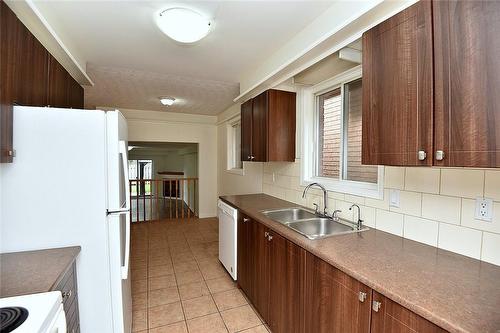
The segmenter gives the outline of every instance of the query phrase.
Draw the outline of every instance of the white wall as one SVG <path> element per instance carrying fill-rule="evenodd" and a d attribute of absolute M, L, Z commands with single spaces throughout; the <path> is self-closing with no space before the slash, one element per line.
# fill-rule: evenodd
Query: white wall
<path fill-rule="evenodd" d="M 199 214 L 200 218 L 217 216 L 217 129 L 215 116 L 207 116 L 176 114 L 165 112 L 120 109 L 127 119 L 129 132 L 129 141 L 162 142 L 175 142 L 198 143 L 198 155 L 201 165 L 199 169 Z"/>
<path fill-rule="evenodd" d="M 259 162 L 243 162 L 243 173 L 239 174 L 227 170 L 227 150 L 228 146 L 227 127 L 229 122 L 240 116 L 240 104 L 236 103 L 223 112 L 218 117 L 218 124 L 217 129 L 218 135 L 218 189 L 219 195 L 245 194 L 254 193 L 262 193 L 262 170 L 263 164 Z"/>

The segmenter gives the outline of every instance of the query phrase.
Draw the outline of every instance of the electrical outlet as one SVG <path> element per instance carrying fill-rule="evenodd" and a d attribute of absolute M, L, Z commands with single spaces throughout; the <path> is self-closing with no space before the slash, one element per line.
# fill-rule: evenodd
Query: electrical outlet
<path fill-rule="evenodd" d="M 481 220 L 491 222 L 492 218 L 493 200 L 491 199 L 479 197 L 477 199 L 476 197 L 475 212 L 475 218 Z"/>
<path fill-rule="evenodd" d="M 389 203 L 390 201 L 390 207 L 400 208 L 400 192 L 399 190 L 391 189 L 390 192 L 390 198 Z"/>
<path fill-rule="evenodd" d="M 275 180 L 275 174 L 273 171 L 272 176 L 272 181 L 274 184 Z"/>

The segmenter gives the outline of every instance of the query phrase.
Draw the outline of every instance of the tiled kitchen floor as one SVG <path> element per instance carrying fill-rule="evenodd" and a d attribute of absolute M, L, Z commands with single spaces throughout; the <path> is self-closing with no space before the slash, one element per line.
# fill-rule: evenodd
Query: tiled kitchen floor
<path fill-rule="evenodd" d="M 268 332 L 258 315 L 248 303 L 245 297 L 218 261 L 218 219 L 186 219 L 184 220 L 165 220 L 158 222 L 149 222 L 133 224 L 131 246 L 131 270 L 133 302 L 133 332 L 152 333 L 208 333 L 231 332 L 264 333 Z"/>

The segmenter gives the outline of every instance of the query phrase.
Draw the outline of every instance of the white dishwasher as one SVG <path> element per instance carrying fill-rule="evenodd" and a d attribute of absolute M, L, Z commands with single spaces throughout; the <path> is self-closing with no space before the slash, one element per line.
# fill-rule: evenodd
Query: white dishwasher
<path fill-rule="evenodd" d="M 237 210 L 219 199 L 218 204 L 219 232 L 219 260 L 235 281 L 237 280 Z"/>

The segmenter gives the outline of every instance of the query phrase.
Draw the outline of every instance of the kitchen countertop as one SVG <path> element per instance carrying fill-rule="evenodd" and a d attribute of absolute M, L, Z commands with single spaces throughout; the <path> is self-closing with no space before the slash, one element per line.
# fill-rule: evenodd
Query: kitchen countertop
<path fill-rule="evenodd" d="M 266 217 L 259 212 L 263 210 L 300 206 L 299 205 L 262 194 L 222 196 L 222 200 L 239 209 L 245 214 L 272 229 L 286 238 L 356 279 L 389 298 L 439 326 L 451 332 L 500 332 L 500 267 L 374 229 L 358 233 L 339 235 L 317 240 L 310 240 L 285 226 Z"/>
<path fill-rule="evenodd" d="M 0 254 L 0 297 L 7 297 L 51 291 L 60 281 L 73 264 L 81 249 L 78 245 L 74 247 L 70 247 L 21 252 L 5 253 Z"/>

